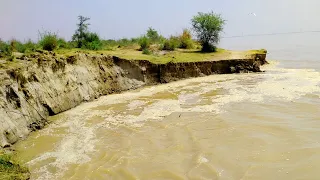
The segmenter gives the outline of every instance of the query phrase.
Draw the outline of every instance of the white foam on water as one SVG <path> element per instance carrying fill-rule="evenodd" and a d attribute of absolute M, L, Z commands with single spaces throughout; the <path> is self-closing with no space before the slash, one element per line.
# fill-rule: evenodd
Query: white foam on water
<path fill-rule="evenodd" d="M 143 125 L 142 122 L 148 121 L 151 120 L 160 120 L 174 112 L 181 110 L 180 104 L 179 101 L 175 100 L 160 100 L 150 105 L 145 107 L 141 114 L 137 116 L 132 115 L 128 115 L 109 113 L 102 115 L 101 116 L 105 119 L 105 123 L 100 126 L 108 127 L 112 127 L 121 125 L 125 124 L 127 125 L 139 127 Z"/>
<path fill-rule="evenodd" d="M 201 101 L 200 96 L 199 98 L 200 94 L 201 93 L 195 93 L 189 94 L 183 93 L 178 96 L 179 101 L 183 104 L 195 104 Z"/>
<path fill-rule="evenodd" d="M 85 126 L 85 118 L 91 117 L 93 115 L 89 113 L 86 117 L 76 111 L 69 111 L 67 117 L 59 121 L 60 125 L 53 124 L 53 125 L 48 127 L 44 133 L 47 134 L 52 132 L 52 128 L 58 127 L 64 127 L 68 128 L 68 133 L 64 135 L 62 139 L 51 152 L 46 152 L 42 154 L 36 158 L 28 162 L 29 165 L 33 165 L 42 161 L 54 158 L 55 160 L 52 162 L 47 164 L 36 171 L 39 174 L 43 174 L 38 178 L 39 180 L 46 179 L 59 179 L 68 169 L 68 165 L 75 164 L 82 164 L 90 161 L 91 159 L 88 154 L 95 151 L 94 147 L 97 140 L 95 137 L 95 132 L 96 126 L 89 127 Z M 52 166 L 58 168 L 58 173 L 51 173 L 48 169 Z"/>
<path fill-rule="evenodd" d="M 139 100 L 135 100 L 131 102 L 126 106 L 130 109 L 128 110 L 134 110 L 146 104 L 147 102 Z"/>
<path fill-rule="evenodd" d="M 214 85 L 216 89 L 221 88 L 229 93 L 212 97 L 212 104 L 208 105 L 198 106 L 188 109 L 192 112 L 217 112 L 215 113 L 225 112 L 224 105 L 240 102 L 259 102 L 279 100 L 280 101 L 292 101 L 301 97 L 307 94 L 316 94 L 320 92 L 320 73 L 311 69 L 283 69 L 274 67 L 278 63 L 273 63 L 265 67 L 266 73 L 258 74 L 238 75 L 230 75 L 228 81 L 217 81 Z M 242 83 L 248 81 L 254 84 L 248 84 L 242 85 Z M 201 87 L 199 90 L 200 93 L 204 88 Z M 211 89 L 210 85 L 205 88 Z M 202 79 L 207 83 L 207 79 Z M 224 75 L 217 78 L 221 79 Z"/>
<path fill-rule="evenodd" d="M 205 157 L 201 155 L 198 157 L 197 163 L 198 161 L 198 164 L 201 164 L 209 162 L 209 160 Z"/>

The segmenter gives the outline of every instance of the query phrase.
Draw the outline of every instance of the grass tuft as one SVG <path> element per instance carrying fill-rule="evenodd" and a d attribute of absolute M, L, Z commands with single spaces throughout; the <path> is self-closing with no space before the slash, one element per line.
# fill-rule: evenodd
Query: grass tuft
<path fill-rule="evenodd" d="M 0 152 L 0 179 L 9 180 L 26 180 L 30 178 L 30 174 L 27 168 L 19 164 L 19 162 L 15 159 L 13 154 L 7 154 L 3 152 Z"/>

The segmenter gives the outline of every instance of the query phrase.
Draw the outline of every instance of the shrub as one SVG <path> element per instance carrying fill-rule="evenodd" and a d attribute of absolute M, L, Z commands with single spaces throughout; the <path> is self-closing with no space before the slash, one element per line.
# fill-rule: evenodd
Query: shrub
<path fill-rule="evenodd" d="M 22 43 L 19 41 L 13 39 L 8 43 L 4 42 L 0 40 L 0 56 L 11 56 L 12 52 L 21 52 L 19 53 L 34 52 L 37 48 L 37 44 L 30 40 L 26 41 L 28 42 Z"/>
<path fill-rule="evenodd" d="M 25 53 L 27 49 L 26 45 L 20 42 L 21 41 L 16 41 L 15 49 L 16 51 L 21 53 Z"/>
<path fill-rule="evenodd" d="M 203 52 L 211 52 L 214 50 L 216 50 L 215 45 L 219 42 L 220 38 L 220 33 L 222 32 L 225 21 L 226 20 L 222 19 L 221 15 L 212 12 L 208 13 L 198 13 L 198 15 L 194 16 L 192 20 L 191 19 L 192 23 L 193 29 L 196 32 L 198 39 L 201 43 Z"/>
<path fill-rule="evenodd" d="M 73 48 L 77 48 L 77 42 L 73 41 L 69 41 L 68 43 L 67 41 L 68 48 L 71 48 L 69 49 Z"/>
<path fill-rule="evenodd" d="M 16 50 L 17 41 L 14 39 L 13 38 L 10 42 L 10 48 L 12 52 L 15 52 Z"/>
<path fill-rule="evenodd" d="M 182 35 L 180 37 L 180 48 L 185 49 L 190 49 L 194 48 L 194 44 L 192 38 L 192 36 L 189 30 L 188 29 L 184 29 Z"/>
<path fill-rule="evenodd" d="M 167 39 L 161 35 L 160 35 L 158 43 L 160 44 L 164 44 L 164 43 Z"/>
<path fill-rule="evenodd" d="M 89 42 L 100 41 L 100 38 L 98 34 L 97 33 L 93 33 L 89 32 L 90 33 L 87 33 L 84 40 L 86 41 L 84 42 Z"/>
<path fill-rule="evenodd" d="M 10 56 L 12 53 L 12 51 L 9 44 L 1 40 L 0 41 L 0 57 Z"/>
<path fill-rule="evenodd" d="M 59 38 L 57 41 L 58 45 L 58 48 L 63 48 L 67 49 L 70 48 L 69 43 L 68 45 L 68 41 L 67 43 L 63 38 Z"/>
<path fill-rule="evenodd" d="M 14 39 L 13 38 L 10 42 L 10 48 L 12 52 L 16 52 L 25 53 L 26 49 L 25 45 L 19 41 Z"/>
<path fill-rule="evenodd" d="M 43 32 L 45 33 L 40 33 L 40 39 L 39 43 L 42 48 L 43 49 L 48 51 L 52 51 L 58 47 L 58 38 L 56 34 L 55 33 L 47 32 Z"/>
<path fill-rule="evenodd" d="M 147 48 L 142 50 L 142 54 L 149 55 L 153 53 L 148 49 Z"/>
<path fill-rule="evenodd" d="M 126 39 L 128 38 L 122 38 L 124 39 L 120 39 L 117 43 L 118 43 L 118 46 L 127 46 L 131 44 L 130 40 Z"/>
<path fill-rule="evenodd" d="M 150 46 L 150 39 L 148 37 L 144 36 L 140 38 L 139 41 L 140 48 L 141 50 L 148 49 Z"/>
<path fill-rule="evenodd" d="M 109 40 L 101 40 L 101 43 L 104 44 L 102 45 L 106 47 L 110 47 L 117 46 L 118 45 L 117 41 L 112 39 L 107 39 Z"/>
<path fill-rule="evenodd" d="M 20 42 L 18 43 L 17 43 L 16 47 L 16 51 L 21 53 L 25 53 L 27 49 L 25 45 Z"/>
<path fill-rule="evenodd" d="M 139 43 L 139 38 L 131 38 L 131 43 L 135 44 L 138 43 Z"/>
<path fill-rule="evenodd" d="M 106 40 L 101 40 L 102 46 L 104 50 L 115 50 L 116 48 L 117 47 L 118 47 L 116 40 L 110 39 Z"/>
<path fill-rule="evenodd" d="M 181 43 L 180 48 L 185 49 L 193 49 L 194 47 L 194 43 L 192 39 L 183 39 L 185 40 L 181 40 Z"/>
<path fill-rule="evenodd" d="M 147 33 L 146 35 L 150 40 L 152 43 L 159 42 L 160 38 L 160 36 L 156 30 L 151 27 L 149 27 L 148 31 L 147 29 Z"/>
<path fill-rule="evenodd" d="M 91 33 L 87 33 L 85 39 L 84 38 L 83 48 L 91 50 L 98 50 L 102 49 L 103 44 L 102 43 L 98 34 L 97 33 L 93 33 L 89 32 Z"/>
<path fill-rule="evenodd" d="M 85 46 L 84 47 L 85 49 L 94 50 L 101 50 L 102 48 L 102 43 L 99 41 L 95 41 L 91 42 L 86 42 Z"/>
<path fill-rule="evenodd" d="M 29 39 L 24 45 L 26 49 L 25 53 L 26 52 L 34 52 L 37 48 L 37 44 L 33 42 Z"/>
<path fill-rule="evenodd" d="M 162 50 L 174 51 L 174 50 L 180 46 L 180 42 L 178 37 L 171 36 L 170 39 L 166 40 L 164 43 Z"/>

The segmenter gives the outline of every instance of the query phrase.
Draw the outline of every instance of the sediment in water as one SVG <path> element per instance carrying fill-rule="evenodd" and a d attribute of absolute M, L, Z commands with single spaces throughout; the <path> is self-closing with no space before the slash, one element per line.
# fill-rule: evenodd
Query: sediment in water
<path fill-rule="evenodd" d="M 113 56 L 81 54 L 81 53 L 66 58 L 52 53 L 34 54 L 28 57 L 23 56 L 19 66 L 1 67 L 0 70 L 0 147 L 8 147 L 20 139 L 25 137 L 31 132 L 42 128 L 49 122 L 46 120 L 48 116 L 52 116 L 75 107 L 83 102 L 93 100 L 103 95 L 115 93 L 137 88 L 148 85 L 152 85 L 160 83 L 166 83 L 186 78 L 206 76 L 216 74 L 242 73 L 251 72 L 260 72 L 260 66 L 266 63 L 266 54 L 256 54 L 246 59 L 237 59 L 214 61 L 188 62 L 160 64 L 154 64 L 145 60 L 136 61 L 123 59 Z"/>

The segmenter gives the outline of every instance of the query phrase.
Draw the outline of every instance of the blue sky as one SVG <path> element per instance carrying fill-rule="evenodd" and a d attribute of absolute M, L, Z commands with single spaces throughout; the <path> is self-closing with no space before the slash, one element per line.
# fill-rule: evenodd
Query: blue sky
<path fill-rule="evenodd" d="M 142 35 L 150 25 L 165 36 L 175 35 L 181 32 L 183 28 L 190 28 L 190 19 L 199 12 L 204 12 L 213 11 L 221 14 L 227 21 L 224 32 L 222 36 L 229 36 L 247 34 L 254 34 L 308 30 L 320 30 L 320 22 L 319 24 L 320 11 L 318 11 L 320 4 L 320 0 L 196 0 L 163 0 L 159 1 L 143 0 L 44 0 L 0 0 L 0 38 L 7 40 L 14 38 L 21 40 L 26 40 L 30 38 L 37 41 L 38 35 L 38 31 L 47 30 L 56 32 L 62 37 L 70 39 L 76 28 L 77 16 L 81 15 L 90 17 L 90 30 L 99 33 L 101 37 L 108 39 L 116 39 L 125 37 L 129 38 Z M 236 44 L 234 40 L 222 40 L 222 43 L 228 43 L 233 45 Z M 254 44 L 258 38 L 250 38 L 246 43 Z M 257 16 L 249 15 L 254 12 Z M 290 40 L 290 38 L 285 38 L 285 41 Z M 238 44 L 243 43 L 240 40 Z"/>

